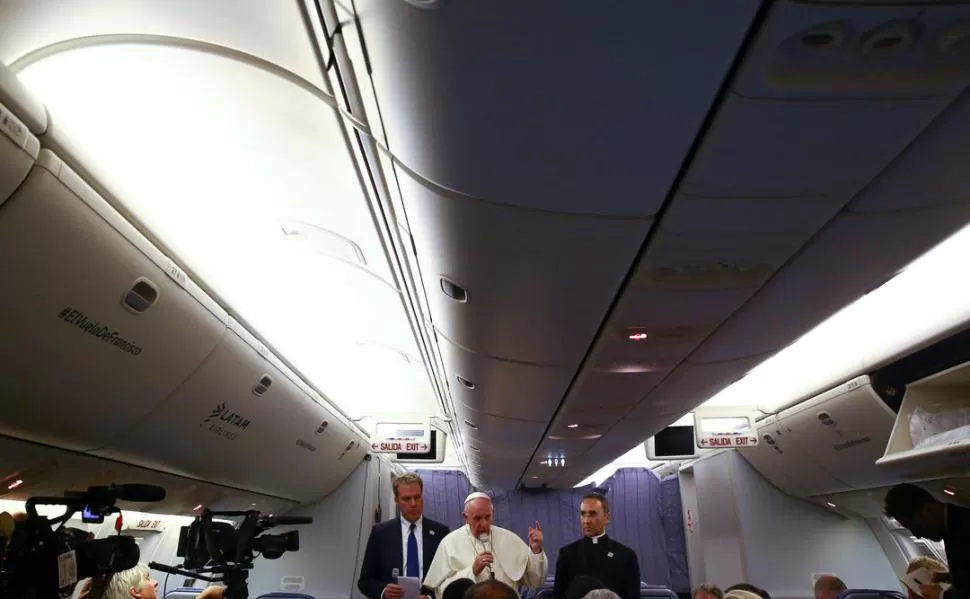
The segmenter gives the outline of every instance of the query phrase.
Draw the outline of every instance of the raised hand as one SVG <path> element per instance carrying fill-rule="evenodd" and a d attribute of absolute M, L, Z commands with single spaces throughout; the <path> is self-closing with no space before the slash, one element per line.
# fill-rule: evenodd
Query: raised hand
<path fill-rule="evenodd" d="M 542 552 L 543 548 L 543 535 L 541 525 L 537 520 L 534 527 L 529 527 L 529 546 L 533 553 L 538 554 Z"/>

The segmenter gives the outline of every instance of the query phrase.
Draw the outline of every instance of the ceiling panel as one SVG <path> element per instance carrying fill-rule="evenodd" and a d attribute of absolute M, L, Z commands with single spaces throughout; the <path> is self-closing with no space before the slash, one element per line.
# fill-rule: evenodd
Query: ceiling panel
<path fill-rule="evenodd" d="M 689 194 L 713 197 L 802 197 L 852 194 L 866 185 L 946 106 L 947 100 L 937 98 L 884 101 L 834 100 L 800 101 L 749 99 L 732 93 L 720 110 L 681 186 L 682 191 Z"/>
<path fill-rule="evenodd" d="M 648 219 L 593 218 L 516 208 L 461 196 L 427 185 L 399 171 L 399 182 L 435 327 L 455 344 L 482 355 L 538 364 L 578 365 L 652 222 Z M 447 295 L 441 279 L 459 286 L 464 296 Z"/>
<path fill-rule="evenodd" d="M 448 378 L 448 382 L 456 407 L 463 406 L 481 413 L 499 415 L 510 418 L 546 422 L 549 414 L 554 411 L 574 374 L 574 368 L 531 364 L 490 357 L 464 350 L 453 343 L 442 333 L 438 332 L 438 343 Z"/>
<path fill-rule="evenodd" d="M 744 70 L 731 86 L 740 95 L 749 97 L 818 99 L 849 96 L 862 99 L 943 96 L 951 95 L 962 89 L 970 72 L 966 42 L 970 40 L 970 29 L 962 19 L 970 14 L 970 5 L 958 2 L 919 2 L 907 0 L 871 0 L 866 2 L 839 0 L 776 2 L 771 9 L 769 26 L 765 27 L 749 51 L 750 61 L 760 64 L 764 68 Z"/>
<path fill-rule="evenodd" d="M 733 317 L 704 343 L 693 356 L 696 360 L 714 361 L 778 351 L 844 306 L 885 282 L 898 270 L 970 221 L 970 201 L 960 204 L 889 213 L 845 214 L 839 217 L 813 240 L 798 256 Z"/>
<path fill-rule="evenodd" d="M 429 11 L 402 0 L 356 0 L 390 149 L 405 165 L 438 185 L 482 198 L 541 209 L 588 214 L 650 216 L 659 208 L 710 106 L 760 4 L 759 0 L 622 0 L 611 3 L 609 10 L 593 10 L 588 2 L 553 0 L 467 0 L 442 2 Z M 664 23 L 644 35 L 643 23 Z"/>

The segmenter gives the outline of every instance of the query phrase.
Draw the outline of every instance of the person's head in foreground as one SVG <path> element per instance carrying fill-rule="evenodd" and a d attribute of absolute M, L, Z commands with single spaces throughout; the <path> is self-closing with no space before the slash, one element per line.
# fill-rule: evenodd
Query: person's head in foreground
<path fill-rule="evenodd" d="M 157 590 L 158 582 L 152 579 L 150 569 L 145 564 L 138 564 L 133 568 L 113 574 L 108 581 L 104 589 L 103 599 L 157 599 Z"/>
<path fill-rule="evenodd" d="M 462 599 L 519 599 L 518 593 L 509 586 L 497 580 L 492 579 L 472 585 L 465 592 Z"/>
<path fill-rule="evenodd" d="M 814 595 L 815 599 L 835 599 L 843 591 L 847 589 L 846 584 L 839 578 L 835 576 L 830 576 L 826 575 L 818 578 L 814 586 Z"/>
<path fill-rule="evenodd" d="M 945 516 L 946 504 L 938 501 L 928 492 L 922 488 L 911 484 L 905 483 L 894 486 L 887 494 L 885 500 L 885 514 L 893 518 L 918 537 L 926 538 L 938 542 L 942 540 L 945 532 Z"/>
<path fill-rule="evenodd" d="M 720 588 L 713 584 L 709 583 L 704 583 L 695 590 L 693 597 L 695 599 L 723 599 L 724 593 Z"/>
<path fill-rule="evenodd" d="M 476 583 L 472 580 L 467 578 L 459 578 L 448 585 L 444 590 L 442 599 L 462 599 L 465 592 Z"/>
<path fill-rule="evenodd" d="M 598 578 L 584 574 L 579 574 L 574 577 L 567 588 L 565 595 L 565 599 L 583 599 L 590 592 L 599 589 L 603 589 L 606 585 Z"/>
<path fill-rule="evenodd" d="M 621 599 L 618 594 L 611 590 L 603 588 L 604 589 L 599 589 L 593 590 L 586 594 L 583 599 Z"/>

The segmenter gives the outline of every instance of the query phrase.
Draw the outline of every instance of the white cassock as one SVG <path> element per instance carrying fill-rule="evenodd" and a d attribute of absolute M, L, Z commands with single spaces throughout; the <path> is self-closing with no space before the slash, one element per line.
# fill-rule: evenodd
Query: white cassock
<path fill-rule="evenodd" d="M 517 590 L 522 585 L 535 589 L 544 583 L 548 569 L 548 563 L 544 551 L 538 554 L 533 553 L 528 545 L 513 532 L 496 526 L 490 526 L 491 536 L 487 547 L 472 535 L 469 525 L 465 525 L 445 536 L 438 548 L 423 582 L 425 586 L 434 589 L 438 598 L 443 597 L 444 589 L 455 580 L 465 578 L 478 582 L 489 580 L 493 571 L 496 579 Z M 475 576 L 472 569 L 475 557 L 489 549 L 493 556 L 493 563 Z"/>

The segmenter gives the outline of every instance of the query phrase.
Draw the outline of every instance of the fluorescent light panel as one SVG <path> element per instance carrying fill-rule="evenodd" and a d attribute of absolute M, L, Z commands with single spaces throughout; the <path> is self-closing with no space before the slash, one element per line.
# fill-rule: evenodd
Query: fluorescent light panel
<path fill-rule="evenodd" d="M 420 356 L 398 289 L 393 287 L 391 273 L 334 110 L 312 94 L 273 75 L 240 62 L 195 51 L 148 45 L 114 45 L 79 48 L 49 56 L 22 71 L 21 79 L 47 106 L 57 130 L 83 152 L 84 165 L 142 222 L 258 332 L 338 406 L 354 417 L 391 411 L 430 416 L 439 412 L 425 367 L 401 356 Z M 294 222 L 305 223 L 353 241 L 366 259 L 364 267 L 343 247 L 330 256 L 320 251 L 326 244 L 295 243 L 283 230 Z"/>
<path fill-rule="evenodd" d="M 787 347 L 753 369 L 747 376 L 726 388 L 705 402 L 705 406 L 756 405 L 770 411 L 821 392 L 907 350 L 917 344 L 966 323 L 970 318 L 970 286 L 962 275 L 970 248 L 970 225 L 924 254 L 887 283 L 844 308 Z"/>

